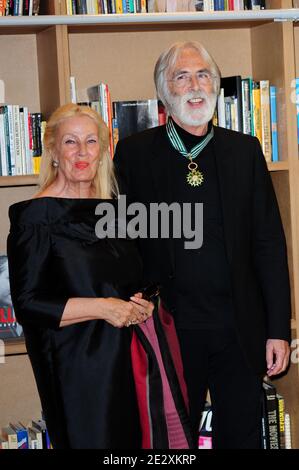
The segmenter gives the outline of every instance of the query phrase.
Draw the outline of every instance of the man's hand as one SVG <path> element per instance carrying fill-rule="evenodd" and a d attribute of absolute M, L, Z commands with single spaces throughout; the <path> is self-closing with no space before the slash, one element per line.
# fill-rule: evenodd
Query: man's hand
<path fill-rule="evenodd" d="M 268 377 L 279 374 L 285 370 L 289 362 L 290 350 L 288 342 L 284 340 L 274 339 L 268 339 L 266 345 L 266 355 L 267 369 L 267 373 Z"/>

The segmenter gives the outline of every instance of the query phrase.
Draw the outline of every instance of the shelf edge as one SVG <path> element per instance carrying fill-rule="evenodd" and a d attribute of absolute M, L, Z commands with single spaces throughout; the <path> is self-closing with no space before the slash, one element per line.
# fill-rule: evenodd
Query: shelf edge
<path fill-rule="evenodd" d="M 117 24 L 138 24 L 161 23 L 182 23 L 186 22 L 191 23 L 229 21 L 271 21 L 299 21 L 299 8 L 291 9 L 269 9 L 256 11 L 252 10 L 238 11 L 197 12 L 146 13 L 114 14 L 86 15 L 41 15 L 29 17 L 25 16 L 14 17 L 12 16 L 5 16 L 0 18 L 0 27 L 19 26 L 24 27 L 62 25 L 94 25 Z"/>

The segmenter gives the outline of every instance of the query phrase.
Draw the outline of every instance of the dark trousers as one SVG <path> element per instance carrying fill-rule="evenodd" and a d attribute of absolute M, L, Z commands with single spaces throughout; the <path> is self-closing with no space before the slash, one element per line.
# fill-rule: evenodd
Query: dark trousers
<path fill-rule="evenodd" d="M 177 330 L 180 343 L 186 381 L 189 397 L 190 416 L 195 439 L 197 440 L 199 424 L 206 397 L 207 389 L 209 389 L 212 407 L 212 436 L 213 448 L 226 449 L 256 449 L 261 447 L 261 411 L 262 377 L 251 371 L 244 358 L 235 333 L 232 329 L 197 330 L 181 330 Z"/>

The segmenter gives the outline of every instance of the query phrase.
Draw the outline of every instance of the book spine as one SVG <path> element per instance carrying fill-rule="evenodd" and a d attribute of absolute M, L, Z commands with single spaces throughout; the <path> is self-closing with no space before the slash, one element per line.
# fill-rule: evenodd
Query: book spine
<path fill-rule="evenodd" d="M 22 175 L 23 173 L 22 157 L 21 148 L 20 122 L 20 113 L 19 106 L 17 105 L 12 105 L 13 119 L 14 136 L 15 160 L 15 174 L 18 175 Z"/>
<path fill-rule="evenodd" d="M 285 449 L 285 406 L 284 399 L 281 395 L 277 394 L 278 409 L 279 423 L 279 430 L 280 444 L 280 448 Z"/>
<path fill-rule="evenodd" d="M 288 449 L 292 449 L 291 429 L 290 417 L 289 413 L 285 413 L 284 419 L 285 423 L 285 448 Z"/>
<path fill-rule="evenodd" d="M 250 94 L 250 89 L 249 78 L 245 78 L 247 79 L 242 79 L 242 106 L 243 128 L 243 133 L 250 135 L 251 135 L 251 115 Z"/>
<path fill-rule="evenodd" d="M 260 92 L 259 83 L 255 82 L 253 82 L 252 98 L 253 108 L 253 114 L 254 130 L 254 134 L 259 140 L 262 146 L 262 139 L 261 118 L 261 105 Z"/>
<path fill-rule="evenodd" d="M 225 116 L 225 108 L 224 93 L 224 89 L 222 88 L 221 87 L 220 92 L 218 98 L 218 103 L 217 107 L 218 113 L 218 126 L 225 128 L 226 127 Z"/>
<path fill-rule="evenodd" d="M 116 13 L 119 14 L 123 13 L 123 9 L 122 0 L 116 0 Z"/>
<path fill-rule="evenodd" d="M 117 120 L 118 119 L 114 118 L 112 120 L 112 124 L 113 142 L 113 146 L 114 150 L 113 154 L 114 154 L 116 147 L 117 144 L 119 139 L 118 124 Z"/>
<path fill-rule="evenodd" d="M 70 76 L 70 86 L 71 102 L 75 104 L 77 103 L 76 85 L 75 77 L 74 76 Z"/>
<path fill-rule="evenodd" d="M 1 175 L 3 176 L 7 176 L 8 174 L 7 161 L 7 152 L 5 134 L 5 106 L 0 106 L 0 146 L 1 152 L 0 150 L 1 158 Z"/>
<path fill-rule="evenodd" d="M 25 125 L 24 118 L 25 120 L 24 113 L 24 108 L 20 108 L 20 135 L 21 153 L 22 169 L 22 173 L 23 175 L 27 174 L 26 159 L 25 137 Z"/>
<path fill-rule="evenodd" d="M 15 159 L 15 148 L 14 131 L 15 133 L 14 127 L 13 110 L 13 106 L 11 105 L 7 105 L 8 117 L 8 130 L 9 134 L 8 137 L 9 155 L 10 159 L 9 164 L 9 174 L 11 175 L 15 175 L 15 168 L 16 164 Z"/>
<path fill-rule="evenodd" d="M 277 119 L 277 105 L 276 100 L 277 102 L 276 95 L 277 97 L 276 87 L 274 86 L 270 86 L 270 104 L 271 126 L 272 148 L 272 161 L 275 162 L 279 161 L 278 144 L 278 140 Z"/>
<path fill-rule="evenodd" d="M 267 416 L 268 421 L 269 443 L 269 449 L 280 449 L 279 434 L 279 425 L 278 410 L 278 406 L 276 394 L 276 390 L 274 386 L 267 383 L 263 383 L 264 393 L 265 393 Z"/>
<path fill-rule="evenodd" d="M 264 155 L 267 162 L 271 162 L 272 153 L 271 138 L 271 131 L 270 108 L 270 87 L 268 79 L 260 81 L 261 105 L 261 118 L 262 140 L 262 146 Z"/>

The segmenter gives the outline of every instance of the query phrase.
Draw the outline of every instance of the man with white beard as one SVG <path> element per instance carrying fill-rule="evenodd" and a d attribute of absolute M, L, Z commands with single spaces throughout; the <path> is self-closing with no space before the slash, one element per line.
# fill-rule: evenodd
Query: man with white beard
<path fill-rule="evenodd" d="M 169 116 L 166 126 L 157 127 L 129 137 L 118 143 L 115 160 L 121 187 L 131 202 L 203 203 L 203 243 L 200 249 L 185 249 L 184 238 L 161 239 L 139 239 L 139 246 L 143 258 L 145 282 L 155 282 L 161 285 L 161 302 L 174 317 L 181 348 L 185 376 L 189 398 L 190 415 L 195 441 L 208 388 L 210 392 L 213 414 L 213 448 L 261 448 L 261 400 L 263 375 L 273 376 L 285 371 L 289 361 L 290 317 L 290 291 L 285 239 L 278 207 L 269 173 L 258 140 L 254 137 L 214 126 L 212 121 L 220 86 L 220 73 L 217 65 L 203 46 L 195 42 L 175 43 L 159 57 L 155 69 L 155 82 L 158 96 L 165 105 Z"/>

